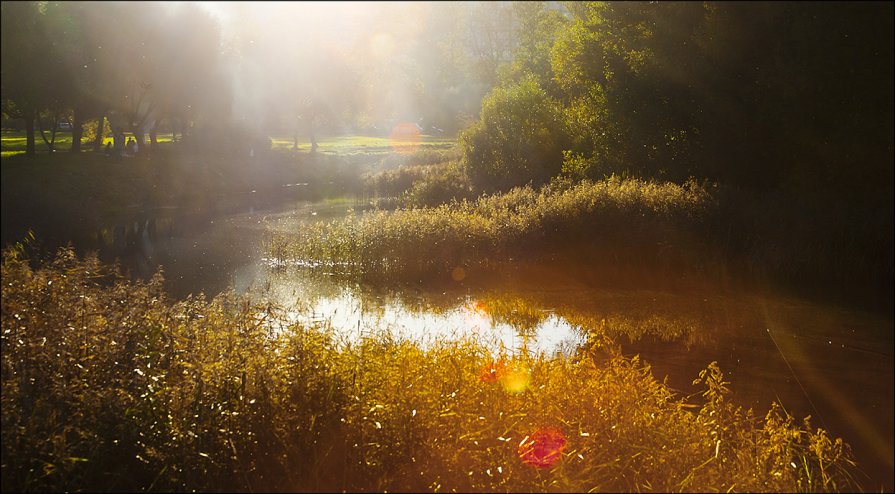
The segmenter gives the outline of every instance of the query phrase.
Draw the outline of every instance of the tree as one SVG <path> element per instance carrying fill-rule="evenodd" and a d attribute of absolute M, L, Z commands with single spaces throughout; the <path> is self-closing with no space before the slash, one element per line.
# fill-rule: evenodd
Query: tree
<path fill-rule="evenodd" d="M 547 2 L 513 2 L 513 12 L 516 19 L 516 34 L 517 42 L 508 76 L 509 81 L 518 81 L 525 77 L 532 76 L 536 77 L 539 83 L 552 97 L 561 97 L 561 91 L 557 84 L 551 67 L 550 52 L 558 34 L 569 21 L 563 11 L 558 9 L 547 9 Z"/>
<path fill-rule="evenodd" d="M 706 16 L 703 4 L 681 3 L 663 4 L 587 2 L 573 7 L 574 20 L 560 31 L 551 52 L 551 67 L 557 82 L 564 92 L 570 114 L 575 143 L 567 166 L 586 176 L 600 176 L 612 173 L 624 173 L 680 179 L 700 172 L 693 165 L 694 140 L 699 131 L 698 124 L 704 87 L 700 80 L 706 70 L 699 49 L 699 37 Z"/>
<path fill-rule="evenodd" d="M 54 62 L 50 87 L 56 88 L 53 92 L 58 95 L 57 107 L 51 112 L 70 124 L 72 131 L 72 141 L 71 152 L 80 153 L 83 124 L 87 119 L 97 117 L 99 110 L 96 94 L 97 82 L 100 77 L 96 60 L 98 48 L 91 38 L 90 33 L 94 27 L 91 22 L 92 4 L 76 2 L 51 2 L 46 5 L 43 25 L 45 38 L 50 39 L 53 51 L 52 58 Z"/>
<path fill-rule="evenodd" d="M 567 133 L 561 113 L 561 106 L 544 91 L 532 77 L 510 87 L 494 89 L 484 100 L 479 121 L 461 134 L 460 139 L 464 165 L 470 178 L 477 187 L 486 190 L 505 190 L 514 186 L 530 183 L 542 184 L 561 171 L 562 151 L 568 146 Z"/>
<path fill-rule="evenodd" d="M 0 88 L 3 112 L 11 118 L 24 119 L 26 131 L 26 154 L 31 155 L 35 154 L 35 119 L 42 104 L 42 93 L 40 81 L 43 74 L 44 41 L 39 32 L 40 6 L 38 2 L 1 2 L 0 7 L 0 22 L 2 22 L 0 50 Z"/>
<path fill-rule="evenodd" d="M 159 67 L 151 76 L 155 106 L 147 118 L 151 139 L 155 139 L 155 130 L 164 118 L 201 125 L 211 122 L 218 122 L 230 119 L 232 94 L 228 85 L 222 57 L 221 26 L 209 14 L 193 4 L 186 4 L 171 10 L 161 19 L 155 47 L 160 56 Z"/>

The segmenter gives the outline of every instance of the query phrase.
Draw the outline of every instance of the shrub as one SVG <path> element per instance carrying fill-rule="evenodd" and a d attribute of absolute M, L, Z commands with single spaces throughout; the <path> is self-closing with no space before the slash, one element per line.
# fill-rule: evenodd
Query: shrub
<path fill-rule="evenodd" d="M 495 89 L 483 100 L 480 120 L 462 133 L 460 139 L 463 155 L 463 162 L 468 175 L 475 186 L 484 190 L 506 190 L 512 187 L 529 183 L 540 184 L 559 174 L 562 167 L 563 153 L 568 140 L 560 105 L 554 100 L 531 78 L 509 87 Z"/>
<path fill-rule="evenodd" d="M 449 163 L 444 166 L 430 168 L 429 173 L 415 182 L 404 195 L 404 205 L 411 207 L 432 207 L 458 200 L 465 200 L 473 198 L 472 186 L 463 171 L 458 168 L 456 163 Z"/>

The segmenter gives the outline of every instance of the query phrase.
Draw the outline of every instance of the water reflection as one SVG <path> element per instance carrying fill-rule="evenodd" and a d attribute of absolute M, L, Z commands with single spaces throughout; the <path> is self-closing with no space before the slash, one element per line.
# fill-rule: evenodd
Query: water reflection
<path fill-rule="evenodd" d="M 304 276 L 295 276 L 279 270 L 260 289 L 266 298 L 291 309 L 295 320 L 307 324 L 329 326 L 349 340 L 353 340 L 387 331 L 391 336 L 416 342 L 425 348 L 438 340 L 473 339 L 491 349 L 495 355 L 524 349 L 535 353 L 572 355 L 586 335 L 578 327 L 555 315 L 548 315 L 521 327 L 514 324 L 514 314 L 486 310 L 482 300 L 466 297 L 449 304 L 444 300 L 428 300 L 423 295 L 410 302 L 406 293 L 403 297 L 377 295 L 360 289 L 340 286 L 334 280 L 306 272 Z"/>
<path fill-rule="evenodd" d="M 389 328 L 395 335 L 423 343 L 432 339 L 476 336 L 480 340 L 493 339 L 492 349 L 518 349 L 520 343 L 525 343 L 527 349 L 551 354 L 557 352 L 568 354 L 591 333 L 601 331 L 616 340 L 636 342 L 648 339 L 663 342 L 679 342 L 687 349 L 698 343 L 703 346 L 710 344 L 716 331 L 706 329 L 700 320 L 693 316 L 691 304 L 681 304 L 687 297 L 640 291 L 625 294 L 616 292 L 564 294 L 558 295 L 549 291 L 520 291 L 508 286 L 486 288 L 469 286 L 440 291 L 418 286 L 395 289 L 346 283 L 337 276 L 319 269 L 295 266 L 269 270 L 263 274 L 264 280 L 250 289 L 255 295 L 292 309 L 303 316 L 303 322 L 330 324 L 333 328 L 350 330 L 358 327 Z M 645 298 L 651 302 L 648 306 L 633 307 L 643 303 Z"/>

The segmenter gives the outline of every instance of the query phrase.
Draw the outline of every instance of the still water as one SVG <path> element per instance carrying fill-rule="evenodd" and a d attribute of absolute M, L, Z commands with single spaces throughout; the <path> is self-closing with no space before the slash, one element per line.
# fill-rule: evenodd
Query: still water
<path fill-rule="evenodd" d="M 781 294 L 762 283 L 721 275 L 711 278 L 579 265 L 569 262 L 516 265 L 455 276 L 424 283 L 411 280 L 399 286 L 373 286 L 346 281 L 323 268 L 284 265 L 266 257 L 261 240 L 267 231 L 293 232 L 308 223 L 341 217 L 358 203 L 344 199 L 245 209 L 235 213 L 158 210 L 135 222 L 104 229 L 93 236 L 104 258 L 119 258 L 125 270 L 144 278 L 162 265 L 169 291 L 175 298 L 201 292 L 211 296 L 228 289 L 259 296 L 290 309 L 295 318 L 309 324 L 325 324 L 348 338 L 384 330 L 425 344 L 440 338 L 473 337 L 497 351 L 517 351 L 523 347 L 548 354 L 573 352 L 589 330 L 603 326 L 616 337 L 626 355 L 638 355 L 652 367 L 653 373 L 685 397 L 698 391 L 690 383 L 712 361 L 718 361 L 731 384 L 735 401 L 762 416 L 776 399 L 795 417 L 811 416 L 813 426 L 826 428 L 850 443 L 865 475 L 858 479 L 868 490 L 893 490 L 893 319 L 891 311 L 868 312 Z"/>

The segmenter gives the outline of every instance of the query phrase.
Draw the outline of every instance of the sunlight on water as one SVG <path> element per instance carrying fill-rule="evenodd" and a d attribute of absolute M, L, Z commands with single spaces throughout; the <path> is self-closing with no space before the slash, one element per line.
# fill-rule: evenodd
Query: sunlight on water
<path fill-rule="evenodd" d="M 424 310 L 415 310 L 394 302 L 386 302 L 381 305 L 364 307 L 364 302 L 347 290 L 335 297 L 320 297 L 305 312 L 293 312 L 300 323 L 325 324 L 350 339 L 356 339 L 375 334 L 385 328 L 395 337 L 414 341 L 426 346 L 438 341 L 471 338 L 486 344 L 496 354 L 503 349 L 510 351 L 521 348 L 524 343 L 530 351 L 550 354 L 558 353 L 571 354 L 583 340 L 581 331 L 560 317 L 552 316 L 543 320 L 530 335 L 523 335 L 511 324 L 496 322 L 489 316 L 475 309 L 475 303 L 468 303 L 439 314 Z M 516 392 L 523 390 L 527 385 L 527 373 L 526 369 L 509 366 L 502 380 L 508 390 Z"/>
<path fill-rule="evenodd" d="M 571 355 L 585 339 L 583 331 L 576 325 L 554 314 L 547 314 L 523 329 L 511 319 L 495 310 L 496 302 L 488 302 L 471 297 L 454 299 L 437 308 L 428 302 L 398 299 L 388 296 L 359 295 L 354 287 L 344 285 L 325 274 L 312 275 L 312 269 L 297 269 L 281 275 L 269 271 L 264 282 L 248 291 L 263 291 L 267 297 L 290 310 L 291 317 L 295 322 L 329 327 L 349 341 L 387 332 L 394 337 L 414 341 L 427 346 L 439 341 L 469 338 L 487 346 L 497 356 L 502 350 L 511 353 L 523 347 L 537 353 Z M 504 383 L 507 390 L 523 390 L 527 380 L 523 369 L 509 369 Z"/>

